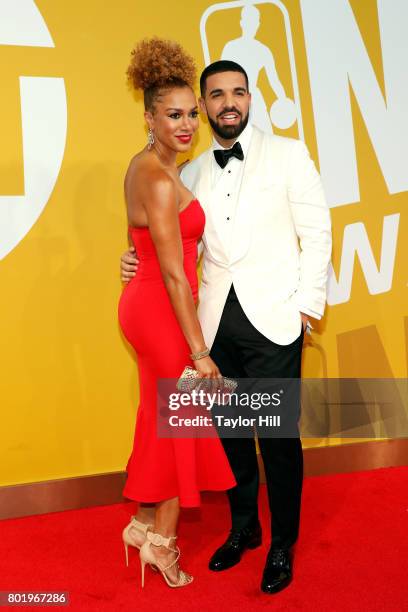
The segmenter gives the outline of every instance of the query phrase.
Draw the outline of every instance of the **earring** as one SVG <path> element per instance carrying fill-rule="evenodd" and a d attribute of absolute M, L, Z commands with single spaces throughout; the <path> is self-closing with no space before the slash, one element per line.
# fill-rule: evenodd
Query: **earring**
<path fill-rule="evenodd" d="M 150 150 L 155 141 L 153 132 L 151 128 L 149 128 L 148 135 L 148 145 L 147 145 L 149 150 Z"/>

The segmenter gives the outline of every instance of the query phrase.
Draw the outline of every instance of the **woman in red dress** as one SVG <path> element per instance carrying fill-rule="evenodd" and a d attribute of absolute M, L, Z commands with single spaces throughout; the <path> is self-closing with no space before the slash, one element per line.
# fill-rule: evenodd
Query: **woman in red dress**
<path fill-rule="evenodd" d="M 180 506 L 191 507 L 200 505 L 200 490 L 225 490 L 236 485 L 234 477 L 218 437 L 200 439 L 162 438 L 157 435 L 156 412 L 157 382 L 160 378 L 178 379 L 186 365 L 192 365 L 203 377 L 216 378 L 221 376 L 206 347 L 196 312 L 197 288 L 197 244 L 203 232 L 205 217 L 200 204 L 181 182 L 176 163 L 177 154 L 188 150 L 198 126 L 197 102 L 192 88 L 195 77 L 195 63 L 178 44 L 154 38 L 140 43 L 133 51 L 128 74 L 134 87 L 144 91 L 145 116 L 149 129 L 149 144 L 131 160 L 125 181 L 125 188 L 130 236 L 139 258 L 138 273 L 124 289 L 119 304 L 119 319 L 124 334 L 137 353 L 139 370 L 140 396 L 133 451 L 127 465 L 128 476 L 124 491 L 126 497 L 141 502 L 138 513 L 123 531 L 126 554 L 128 544 L 140 548 L 143 584 L 145 563 L 158 568 L 169 587 L 189 585 L 193 578 L 178 566 L 179 550 L 175 543 Z"/>

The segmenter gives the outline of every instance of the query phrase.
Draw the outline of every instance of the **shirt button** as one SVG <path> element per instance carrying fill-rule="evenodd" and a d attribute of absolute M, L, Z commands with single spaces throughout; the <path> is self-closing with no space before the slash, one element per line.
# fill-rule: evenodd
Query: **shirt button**
<path fill-rule="evenodd" d="M 227 220 L 230 220 L 230 217 L 227 217 Z"/>
<path fill-rule="evenodd" d="M 230 197 L 230 193 L 228 193 L 227 196 Z"/>
<path fill-rule="evenodd" d="M 228 173 L 231 173 L 231 170 L 228 170 Z"/>

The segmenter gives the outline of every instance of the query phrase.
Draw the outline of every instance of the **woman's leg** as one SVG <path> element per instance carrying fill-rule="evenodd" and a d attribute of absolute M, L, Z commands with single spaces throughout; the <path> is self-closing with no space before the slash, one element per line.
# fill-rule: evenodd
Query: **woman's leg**
<path fill-rule="evenodd" d="M 137 520 L 145 524 L 155 525 L 156 504 L 150 504 L 140 503 L 138 510 L 135 516 Z"/>
<path fill-rule="evenodd" d="M 165 500 L 156 504 L 156 510 L 154 527 L 154 531 L 167 538 L 176 535 L 177 531 L 177 525 L 180 511 L 179 498 L 177 497 L 171 499 Z M 162 568 L 171 564 L 176 558 L 176 553 L 170 551 L 164 546 L 154 547 L 154 553 Z M 168 578 L 173 582 L 177 582 L 179 570 L 177 563 L 166 571 Z M 176 545 L 176 540 L 171 540 L 170 543 L 171 548 L 175 549 Z"/>
<path fill-rule="evenodd" d="M 154 527 L 155 525 L 155 532 L 160 533 L 163 537 L 168 537 L 176 535 L 178 521 L 180 508 L 179 507 L 179 500 L 178 496 L 173 498 L 156 503 L 156 513 Z"/>

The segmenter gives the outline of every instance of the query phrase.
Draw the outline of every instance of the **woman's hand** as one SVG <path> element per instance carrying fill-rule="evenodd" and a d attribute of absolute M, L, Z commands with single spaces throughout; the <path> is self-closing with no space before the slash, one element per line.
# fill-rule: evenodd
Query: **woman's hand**
<path fill-rule="evenodd" d="M 193 362 L 195 368 L 200 374 L 201 378 L 223 378 L 217 366 L 211 358 L 211 357 L 207 356 L 207 357 L 202 358 Z"/>
<path fill-rule="evenodd" d="M 222 380 L 222 376 L 217 366 L 209 356 L 195 361 L 193 361 L 195 369 L 199 372 L 201 378 L 209 380 L 207 384 L 199 383 L 198 388 L 200 389 L 202 388 L 208 392 L 215 393 L 219 390 Z"/>

